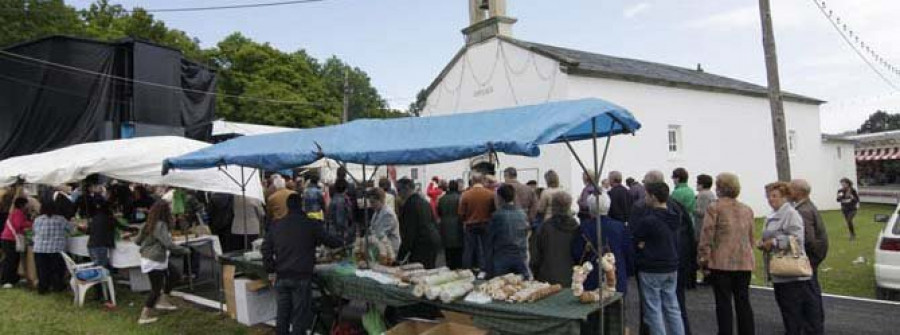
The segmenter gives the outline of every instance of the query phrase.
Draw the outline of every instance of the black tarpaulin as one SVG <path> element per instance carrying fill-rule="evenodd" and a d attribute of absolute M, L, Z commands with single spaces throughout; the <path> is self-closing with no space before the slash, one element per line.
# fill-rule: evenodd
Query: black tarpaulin
<path fill-rule="evenodd" d="M 185 128 L 185 136 L 196 140 L 209 141 L 212 136 L 212 126 L 215 116 L 215 104 L 216 100 L 214 95 L 203 93 L 204 92 L 215 92 L 216 78 L 215 73 L 195 63 L 181 59 L 181 86 L 187 90 L 180 91 L 181 121 Z"/>
<path fill-rule="evenodd" d="M 35 153 L 79 143 L 102 140 L 104 122 L 111 113 L 112 105 L 111 96 L 112 80 L 108 77 L 50 66 L 4 55 L 0 57 L 0 158 Z M 37 43 L 26 44 L 7 50 L 18 54 L 89 71 L 95 73 L 112 74 L 114 63 L 114 49 L 105 44 L 74 42 L 64 39 L 50 39 Z"/>
<path fill-rule="evenodd" d="M 166 87 L 138 83 L 134 85 L 133 121 L 137 123 L 144 123 L 157 125 L 182 126 L 181 120 L 179 98 L 181 92 L 170 87 L 180 87 L 181 55 L 178 51 L 137 42 L 133 46 L 133 75 L 135 81 L 160 84 Z"/>
<path fill-rule="evenodd" d="M 179 135 L 198 140 L 208 141 L 211 137 L 212 122 L 215 117 L 215 96 L 208 93 L 215 92 L 215 73 L 199 64 L 186 60 L 178 50 L 130 39 L 113 42 L 104 42 L 60 36 L 54 36 L 11 47 L 4 51 L 36 60 L 0 54 L 0 159 L 19 155 L 36 153 L 80 143 L 117 138 L 122 123 L 132 123 L 135 134 L 159 134 Z"/>

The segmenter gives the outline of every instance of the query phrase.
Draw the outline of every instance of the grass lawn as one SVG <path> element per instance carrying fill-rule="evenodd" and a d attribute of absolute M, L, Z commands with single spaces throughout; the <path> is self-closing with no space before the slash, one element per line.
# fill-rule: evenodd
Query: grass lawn
<path fill-rule="evenodd" d="M 820 213 L 826 223 L 829 240 L 829 250 L 826 258 L 819 268 L 819 279 L 824 292 L 833 294 L 869 298 L 875 298 L 874 259 L 874 250 L 877 238 L 884 224 L 873 222 L 874 214 L 891 214 L 895 206 L 887 205 L 875 205 L 863 204 L 859 210 L 855 220 L 855 228 L 857 236 L 855 241 L 849 241 L 849 232 L 840 211 L 828 211 Z M 754 273 L 752 283 L 756 285 L 764 285 L 762 254 L 757 250 L 756 255 L 757 268 Z M 763 220 L 757 219 L 756 239 L 760 238 L 763 225 Z M 853 263 L 859 257 L 863 257 L 866 262 L 858 264 Z"/>
<path fill-rule="evenodd" d="M 163 312 L 156 323 L 140 326 L 136 322 L 145 295 L 127 292 L 126 288 L 120 286 L 117 297 L 119 305 L 114 311 L 108 311 L 98 302 L 93 300 L 93 292 L 89 293 L 88 300 L 83 308 L 78 308 L 73 305 L 71 292 L 59 293 L 40 296 L 34 291 L 22 288 L 0 290 L 0 333 L 8 334 L 190 334 L 273 334 L 272 329 L 260 328 L 248 328 L 212 310 L 202 310 L 177 298 L 172 299 L 180 307 L 178 311 Z"/>

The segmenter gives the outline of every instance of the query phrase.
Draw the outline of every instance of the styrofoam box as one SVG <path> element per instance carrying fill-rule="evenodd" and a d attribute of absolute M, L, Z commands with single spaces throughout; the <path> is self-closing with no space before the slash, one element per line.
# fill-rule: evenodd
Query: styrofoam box
<path fill-rule="evenodd" d="M 276 318 L 277 303 L 276 294 L 272 287 L 267 287 L 254 292 L 249 290 L 247 286 L 252 280 L 241 278 L 234 279 L 235 290 L 236 312 L 237 321 L 242 324 L 250 326 L 270 321 Z"/>

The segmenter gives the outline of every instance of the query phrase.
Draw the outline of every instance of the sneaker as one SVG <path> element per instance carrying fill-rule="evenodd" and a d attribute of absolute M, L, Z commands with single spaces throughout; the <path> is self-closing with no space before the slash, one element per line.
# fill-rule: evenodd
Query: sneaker
<path fill-rule="evenodd" d="M 158 318 L 154 317 L 141 317 L 140 319 L 139 317 L 138 323 L 139 325 L 143 325 L 151 323 L 158 321 Z"/>
<path fill-rule="evenodd" d="M 155 309 L 160 310 L 170 311 L 177 310 L 177 306 L 176 306 L 169 302 L 168 297 L 167 295 L 161 295 L 156 304 L 154 307 Z"/>
<path fill-rule="evenodd" d="M 2 287 L 4 289 L 12 289 L 13 287 L 13 285 L 9 283 L 5 284 L 3 284 Z"/>
<path fill-rule="evenodd" d="M 158 318 L 151 315 L 151 310 L 146 308 L 144 308 L 138 320 L 138 324 L 141 325 L 152 323 L 158 321 Z"/>
<path fill-rule="evenodd" d="M 173 311 L 178 309 L 177 306 L 171 304 L 166 301 L 159 301 L 154 307 L 155 309 L 160 310 L 169 311 Z"/>

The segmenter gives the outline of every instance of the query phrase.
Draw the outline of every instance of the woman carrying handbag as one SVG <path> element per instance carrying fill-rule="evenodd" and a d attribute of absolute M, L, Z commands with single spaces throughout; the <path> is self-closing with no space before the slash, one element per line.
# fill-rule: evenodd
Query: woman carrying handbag
<path fill-rule="evenodd" d="M 824 330 L 819 325 L 823 325 L 820 303 L 811 280 L 811 268 L 803 247 L 804 239 L 804 226 L 801 216 L 787 200 L 790 194 L 789 184 L 783 182 L 777 182 L 765 186 L 768 202 L 774 211 L 766 217 L 765 227 L 758 247 L 765 252 L 767 263 L 767 275 L 773 283 L 776 300 L 781 312 L 786 334 L 823 334 Z"/>

